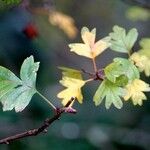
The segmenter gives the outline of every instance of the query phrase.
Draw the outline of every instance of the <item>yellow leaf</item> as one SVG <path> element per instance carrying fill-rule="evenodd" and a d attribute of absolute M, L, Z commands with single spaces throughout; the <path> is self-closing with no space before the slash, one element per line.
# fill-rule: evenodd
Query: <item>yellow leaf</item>
<path fill-rule="evenodd" d="M 92 59 L 99 55 L 100 54 L 106 49 L 110 46 L 109 41 L 105 39 L 102 39 L 97 42 L 95 42 L 96 30 L 95 28 L 90 32 L 88 28 L 87 27 L 83 27 L 81 31 L 81 36 L 84 43 L 79 43 L 69 44 L 70 50 L 70 51 L 74 52 L 79 55 L 87 57 Z"/>
<path fill-rule="evenodd" d="M 49 21 L 52 25 L 57 26 L 65 32 L 69 38 L 75 38 L 76 36 L 78 31 L 75 25 L 74 20 L 73 18 L 67 15 L 57 11 L 51 11 L 51 13 L 49 15 Z"/>
<path fill-rule="evenodd" d="M 150 59 L 145 55 L 140 54 L 136 52 L 132 54 L 130 58 L 130 59 L 134 61 L 135 65 L 139 68 L 140 72 L 143 72 L 143 70 L 146 76 L 150 76 Z"/>
<path fill-rule="evenodd" d="M 125 101 L 129 100 L 131 98 L 133 102 L 134 105 L 138 105 L 137 104 L 141 106 L 143 102 L 143 100 L 146 100 L 146 97 L 144 93 L 142 92 L 146 92 L 150 91 L 150 89 L 149 84 L 148 84 L 143 81 L 139 79 L 136 79 L 134 80 L 126 86 L 126 91 L 127 89 L 126 95 L 124 97 Z"/>
<path fill-rule="evenodd" d="M 81 87 L 83 87 L 85 83 L 85 81 L 78 79 L 76 79 L 68 77 L 63 77 L 63 78 L 60 82 L 62 85 L 66 87 L 66 89 L 62 91 L 59 93 L 58 93 L 57 97 L 61 99 L 62 99 L 62 104 L 65 105 L 66 105 L 68 101 L 69 101 L 71 97 L 76 97 L 80 104 L 81 103 L 82 103 L 83 98 L 81 90 Z"/>
<path fill-rule="evenodd" d="M 88 28 L 87 27 L 83 27 L 81 30 L 81 35 L 82 39 L 85 44 L 91 46 L 89 47 L 93 47 L 94 43 L 95 43 L 96 29 L 95 28 L 90 32 Z"/>

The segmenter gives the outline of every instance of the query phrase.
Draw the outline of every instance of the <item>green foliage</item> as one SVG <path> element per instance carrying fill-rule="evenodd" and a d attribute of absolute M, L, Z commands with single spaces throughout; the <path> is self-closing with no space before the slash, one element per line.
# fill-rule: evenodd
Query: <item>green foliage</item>
<path fill-rule="evenodd" d="M 98 88 L 93 98 L 94 101 L 96 106 L 99 106 L 97 105 L 101 104 L 102 101 L 105 97 L 105 106 L 108 110 L 113 103 L 115 107 L 119 109 L 122 108 L 123 104 L 121 98 L 119 97 L 123 97 L 125 94 L 125 90 L 122 88 L 118 86 L 110 81 L 106 79 L 106 80 L 103 81 Z"/>
<path fill-rule="evenodd" d="M 113 27 L 113 32 L 108 35 L 111 37 L 111 44 L 110 48 L 115 51 L 123 53 L 130 53 L 130 50 L 131 52 L 133 46 L 137 39 L 138 33 L 136 29 L 134 28 L 130 30 L 129 31 L 126 35 L 126 33 L 125 29 L 116 25 L 116 26 Z"/>
<path fill-rule="evenodd" d="M 21 67 L 20 74 L 21 81 L 14 73 L 7 69 L 8 68 L 0 67 L 0 100 L 3 105 L 3 110 L 5 111 L 12 110 L 14 107 L 16 112 L 22 111 L 29 103 L 32 97 L 36 92 L 35 85 L 36 81 L 36 77 L 39 66 L 39 63 L 34 63 L 34 60 L 32 56 L 31 56 L 24 60 L 24 61 Z"/>
<path fill-rule="evenodd" d="M 7 5 L 17 4 L 21 2 L 21 0 L 3 0 L 3 2 Z"/>
<path fill-rule="evenodd" d="M 11 8 L 16 6 L 21 3 L 22 0 L 0 0 L 0 12 L 6 11 L 7 10 Z"/>
<path fill-rule="evenodd" d="M 82 78 L 82 71 L 74 69 L 65 67 L 59 67 L 60 70 L 62 70 L 62 79 L 60 82 L 65 88 L 57 94 L 57 97 L 61 99 L 64 107 L 72 97 L 76 97 L 79 103 L 83 103 L 82 87 L 89 82 L 96 80 L 102 80 L 102 82 L 98 88 L 93 98 L 96 106 L 100 104 L 105 98 L 105 105 L 108 110 L 112 104 L 118 109 L 122 108 L 123 104 L 122 100 L 128 101 L 131 97 L 134 105 L 141 105 L 146 98 L 145 94 L 142 92 L 146 92 L 150 91 L 149 85 L 140 79 L 140 71 L 145 71 L 148 77 L 150 73 L 149 69 L 149 65 L 145 65 L 146 61 L 150 62 L 146 55 L 141 57 L 136 54 L 129 55 L 128 54 L 129 58 L 114 58 L 112 63 L 108 65 L 103 69 L 102 68 L 98 69 L 96 63 L 95 58 L 99 55 L 109 47 L 109 45 L 112 50 L 116 51 L 130 54 L 138 35 L 137 30 L 132 28 L 126 35 L 125 29 L 118 26 L 114 26 L 113 29 L 114 32 L 110 33 L 108 37 L 102 39 L 95 43 L 96 32 L 96 28 L 91 31 L 85 27 L 81 30 L 81 36 L 84 43 L 70 44 L 73 45 L 69 48 L 77 54 L 88 58 L 92 60 L 93 64 L 94 72 L 90 73 L 86 71 L 84 73 L 86 73 L 91 77 L 85 80 Z M 57 108 L 41 94 L 36 90 L 36 79 L 37 73 L 39 66 L 39 62 L 35 63 L 33 58 L 31 55 L 29 58 L 25 59 L 21 67 L 20 74 L 20 79 L 8 69 L 0 66 L 0 99 L 3 106 L 3 111 L 11 110 L 15 107 L 16 112 L 22 111 L 29 103 L 32 97 L 35 93 L 39 94 L 53 109 Z M 142 48 L 139 52 L 141 53 L 149 50 L 150 46 L 150 42 L 148 38 L 141 40 L 140 44 Z"/>
<path fill-rule="evenodd" d="M 119 76 L 124 75 L 129 78 L 128 79 L 128 80 L 132 80 L 136 78 L 139 78 L 139 72 L 135 65 L 129 60 L 128 60 L 124 58 L 115 58 L 113 63 L 109 64 L 105 69 L 104 72 L 105 70 L 105 74 L 106 76 L 110 81 L 115 83 Z"/>
<path fill-rule="evenodd" d="M 140 7 L 135 6 L 131 7 L 127 10 L 126 15 L 127 18 L 133 21 L 147 21 L 150 17 L 150 11 L 147 9 L 145 9 L 141 7 Z"/>

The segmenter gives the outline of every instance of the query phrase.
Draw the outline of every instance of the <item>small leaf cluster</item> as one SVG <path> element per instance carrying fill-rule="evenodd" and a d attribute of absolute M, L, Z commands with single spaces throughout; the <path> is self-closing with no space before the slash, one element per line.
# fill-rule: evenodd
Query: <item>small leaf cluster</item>
<path fill-rule="evenodd" d="M 131 53 L 138 36 L 138 33 L 136 29 L 130 29 L 127 34 L 124 28 L 118 26 L 114 26 L 112 32 L 107 36 L 101 39 L 96 42 L 96 30 L 95 28 L 90 31 L 87 27 L 83 27 L 81 31 L 81 37 L 84 43 L 75 43 L 69 44 L 70 51 L 87 58 L 92 60 L 93 71 L 92 73 L 85 70 L 84 69 L 80 70 L 64 67 L 58 67 L 62 72 L 62 78 L 59 82 L 66 88 L 59 92 L 57 96 L 62 100 L 62 104 L 65 106 L 72 97 L 75 97 L 79 103 L 83 103 L 82 87 L 86 84 L 93 81 L 98 81 L 99 85 L 93 97 L 93 100 L 96 106 L 101 104 L 105 99 L 105 106 L 107 109 L 111 107 L 112 104 L 119 109 L 123 107 L 123 101 L 133 100 L 132 101 L 134 105 L 143 105 L 143 100 L 147 99 L 144 92 L 149 92 L 150 90 L 149 84 L 148 84 L 141 80 L 140 75 L 143 71 L 148 78 L 150 75 L 150 38 L 145 38 L 140 41 L 140 48 L 137 52 Z M 24 60 L 20 70 L 20 78 L 8 69 L 0 65 L 0 102 L 2 103 L 4 112 L 15 109 L 16 113 L 24 110 L 31 100 L 32 96 L 36 93 L 44 99 L 56 112 L 58 107 L 56 107 L 36 89 L 36 82 L 37 72 L 39 68 L 39 62 L 34 62 L 33 55 Z M 112 63 L 108 64 L 105 68 L 97 68 L 96 57 L 103 53 L 106 49 L 115 51 L 121 53 L 126 53 L 128 57 L 126 58 L 118 57 L 113 59 Z M 89 78 L 86 79 L 82 78 L 83 74 L 88 74 Z M 70 104 L 73 105 L 74 101 Z"/>
<path fill-rule="evenodd" d="M 133 48 L 138 36 L 138 32 L 135 28 L 131 29 L 127 32 L 124 28 L 118 26 L 114 26 L 112 32 L 108 36 L 101 39 L 95 42 L 96 34 L 96 30 L 95 28 L 90 31 L 87 27 L 83 27 L 81 31 L 81 37 L 84 43 L 77 43 L 69 44 L 70 50 L 78 55 L 86 57 L 93 60 L 93 64 L 94 72 L 90 73 L 84 70 L 76 70 L 69 68 L 64 67 L 60 67 L 63 77 L 60 83 L 67 88 L 60 92 L 57 96 L 62 99 L 63 106 L 67 103 L 69 97 L 74 96 L 81 104 L 83 99 L 81 89 L 85 84 L 94 80 L 98 80 L 100 84 L 93 97 L 93 100 L 96 106 L 101 104 L 102 101 L 105 100 L 105 106 L 108 110 L 112 104 L 119 109 L 123 107 L 123 101 L 132 100 L 134 105 L 142 105 L 143 101 L 147 99 L 144 93 L 150 91 L 149 85 L 140 79 L 140 72 L 144 71 L 146 76 L 150 76 L 150 52 L 149 54 L 150 47 L 150 43 L 149 39 L 142 39 L 140 42 L 141 50 L 135 53 L 132 53 Z M 96 62 L 95 60 L 97 56 L 98 56 L 108 48 L 111 50 L 121 53 L 126 53 L 128 57 L 126 58 L 118 57 L 113 59 L 113 62 L 109 64 L 104 68 L 97 68 Z M 90 79 L 83 80 L 82 74 L 86 73 L 90 75 Z"/>

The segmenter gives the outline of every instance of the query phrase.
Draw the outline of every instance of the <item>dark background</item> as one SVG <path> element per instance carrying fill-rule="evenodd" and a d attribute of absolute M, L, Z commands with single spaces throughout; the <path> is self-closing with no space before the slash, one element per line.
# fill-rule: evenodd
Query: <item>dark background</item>
<path fill-rule="evenodd" d="M 60 101 L 56 96 L 57 94 L 63 87 L 58 83 L 61 78 L 61 73 L 56 66 L 63 66 L 76 68 L 80 69 L 83 68 L 90 71 L 92 70 L 91 61 L 86 58 L 78 56 L 69 52 L 68 44 L 74 42 L 81 42 L 80 30 L 84 25 L 91 29 L 96 27 L 97 31 L 97 39 L 103 38 L 111 32 L 114 25 L 122 26 L 128 30 L 133 27 L 137 28 L 139 34 L 138 41 L 143 37 L 149 37 L 150 31 L 149 32 L 150 23 L 149 19 L 142 21 L 140 20 L 136 21 L 130 20 L 126 17 L 126 13 L 129 8 L 138 4 L 133 2 L 132 4 L 127 1 L 119 0 L 61 0 L 51 1 L 33 0 L 30 3 L 30 12 L 26 1 L 20 6 L 6 6 L 1 7 L 0 18 L 0 65 L 4 66 L 8 68 L 18 75 L 20 67 L 24 59 L 28 56 L 33 55 L 36 61 L 40 61 L 41 62 L 37 80 L 37 88 L 48 98 L 52 100 L 52 102 L 58 105 Z M 150 150 L 150 104 L 149 97 L 142 107 L 138 106 L 133 106 L 131 102 L 124 102 L 124 107 L 120 110 L 112 107 L 108 110 L 106 110 L 103 102 L 99 107 L 95 107 L 92 98 L 99 83 L 95 82 L 96 83 L 86 85 L 83 90 L 84 96 L 84 102 L 81 106 L 79 103 L 75 103 L 75 107 L 78 112 L 76 115 L 65 115 L 58 121 L 54 122 L 52 126 L 50 126 L 48 133 L 34 137 L 32 137 L 14 142 L 9 145 L 0 145 L 0 150 L 50 150 L 132 150 Z M 2 111 L 2 107 L 0 104 L 0 138 L 24 131 L 27 129 L 38 127 L 42 123 L 44 119 L 52 115 L 52 112 L 48 105 L 39 97 L 35 94 L 30 104 L 23 112 L 19 113 Z M 33 13 L 34 8 L 41 7 L 43 8 L 46 4 L 50 9 L 55 9 L 70 16 L 75 20 L 75 24 L 79 31 L 77 35 L 74 39 L 70 39 L 62 30 L 57 27 L 52 25 L 48 20 L 48 15 L 44 15 L 43 13 Z M 112 58 L 119 54 L 108 50 L 97 58 L 98 67 L 103 67 L 112 61 Z M 23 31 L 27 28 L 30 23 L 34 26 L 38 33 L 35 37 L 28 37 Z M 139 46 L 137 42 L 133 50 L 138 50 Z M 143 1 L 147 6 L 149 5 L 149 1 Z M 146 82 L 149 82 L 149 78 L 145 78 Z M 0 4 L 2 6 L 2 1 Z"/>

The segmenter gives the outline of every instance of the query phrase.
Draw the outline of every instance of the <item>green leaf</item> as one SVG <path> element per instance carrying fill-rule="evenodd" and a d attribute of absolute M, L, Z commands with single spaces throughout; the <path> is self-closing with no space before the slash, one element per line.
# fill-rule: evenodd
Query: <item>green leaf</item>
<path fill-rule="evenodd" d="M 119 63 L 121 62 L 114 62 L 110 64 L 104 69 L 104 71 L 106 76 L 110 81 L 115 83 L 116 82 L 116 78 L 123 74 L 124 74 L 124 69 L 123 69 L 121 64 Z"/>
<path fill-rule="evenodd" d="M 26 58 L 23 63 L 21 67 L 20 73 L 20 77 L 21 79 L 24 83 L 25 84 L 31 87 L 35 87 L 37 72 L 39 68 L 39 62 L 34 63 L 34 59 L 33 56 L 29 56 L 31 57 Z"/>
<path fill-rule="evenodd" d="M 132 63 L 133 62 L 129 60 L 124 58 L 115 58 L 113 63 L 109 64 L 104 70 L 105 74 L 107 78 L 108 79 L 112 82 L 115 83 L 117 78 L 118 79 L 119 79 L 118 77 L 122 75 L 126 76 L 129 79 L 127 80 L 132 80 L 136 78 L 139 78 L 140 74 L 139 76 L 139 71 L 136 66 Z"/>
<path fill-rule="evenodd" d="M 150 18 L 150 14 L 149 10 L 141 7 L 135 6 L 131 7 L 128 8 L 130 9 L 127 9 L 126 13 L 126 17 L 132 21 L 146 21 Z"/>
<path fill-rule="evenodd" d="M 12 72 L 6 68 L 0 66 L 0 100 L 3 105 L 3 110 L 5 111 L 12 110 L 14 107 L 16 112 L 22 111 L 29 103 L 32 97 L 36 92 L 36 88 L 35 87 L 37 71 L 39 67 L 39 63 L 34 63 L 34 60 L 32 56 L 28 57 L 30 58 L 25 59 L 21 67 L 20 76 L 21 80 Z"/>
<path fill-rule="evenodd" d="M 125 29 L 121 27 L 117 26 L 114 26 L 113 28 L 113 32 L 108 35 L 111 37 L 111 42 L 110 40 L 111 45 L 110 48 L 115 51 L 123 53 L 129 53 L 131 50 L 133 46 L 137 39 L 138 35 L 138 33 L 136 29 L 134 28 L 130 30 L 129 31 L 126 35 L 126 33 Z"/>
<path fill-rule="evenodd" d="M 100 85 L 97 90 L 93 98 L 94 101 L 96 106 L 98 106 L 103 100 L 105 97 L 105 105 L 106 109 L 109 109 L 112 104 L 116 107 L 116 108 L 121 109 L 123 105 L 122 101 L 120 97 L 123 97 L 125 93 L 125 90 L 122 88 L 113 83 L 108 80 L 104 80 Z"/>
<path fill-rule="evenodd" d="M 128 77 L 124 75 L 120 75 L 120 76 L 116 78 L 115 86 L 116 85 L 122 87 L 126 86 L 128 83 Z"/>
<path fill-rule="evenodd" d="M 62 69 L 62 73 L 64 77 L 68 77 L 78 79 L 82 79 L 81 71 L 70 68 L 64 67 L 58 67 L 61 71 Z"/>

